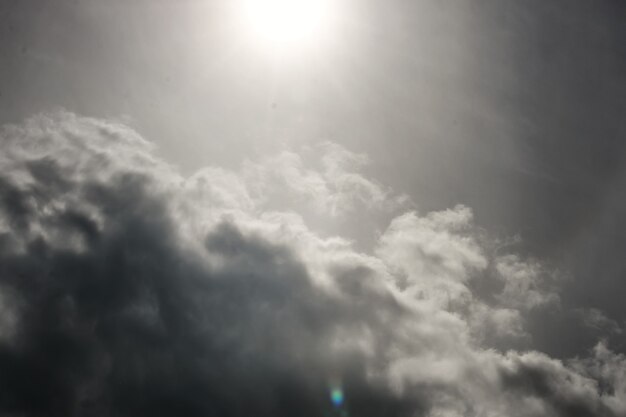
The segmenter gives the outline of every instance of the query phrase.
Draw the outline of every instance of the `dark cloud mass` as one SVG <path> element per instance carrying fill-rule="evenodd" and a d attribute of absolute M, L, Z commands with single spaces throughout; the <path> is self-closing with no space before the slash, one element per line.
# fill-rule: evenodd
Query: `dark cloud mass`
<path fill-rule="evenodd" d="M 538 262 L 503 251 L 472 223 L 472 210 L 462 206 L 422 215 L 412 211 L 401 214 L 406 201 L 361 175 L 355 162 L 361 157 L 333 144 L 322 146 L 322 171 L 305 168 L 294 152 L 247 165 L 239 172 L 210 167 L 188 178 L 153 156 L 151 146 L 130 129 L 116 123 L 62 113 L 35 117 L 19 126 L 7 126 L 2 130 L 0 165 L 0 416 L 419 416 L 442 417 L 473 416 L 626 416 L 626 359 L 600 342 L 587 357 L 562 361 L 533 350 L 528 325 L 530 318 L 562 309 L 555 285 L 558 278 Z M 371 254 L 357 252 L 348 239 L 316 235 L 296 209 L 313 197 L 317 216 L 361 216 L 366 211 L 398 212 Z M 331 389 L 341 390 L 345 399 L 339 407 L 330 402 Z M 270 207 L 280 194 L 287 203 L 281 212 Z M 595 316 L 580 312 L 587 320 L 609 320 L 596 310 Z"/>

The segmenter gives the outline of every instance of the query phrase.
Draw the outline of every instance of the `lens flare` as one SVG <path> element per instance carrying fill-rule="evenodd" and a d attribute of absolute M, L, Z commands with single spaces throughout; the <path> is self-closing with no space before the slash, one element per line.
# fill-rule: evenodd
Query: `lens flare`
<path fill-rule="evenodd" d="M 332 402 L 335 407 L 339 407 L 343 404 L 344 398 L 343 391 L 339 388 L 333 388 L 330 393 L 331 402 Z"/>

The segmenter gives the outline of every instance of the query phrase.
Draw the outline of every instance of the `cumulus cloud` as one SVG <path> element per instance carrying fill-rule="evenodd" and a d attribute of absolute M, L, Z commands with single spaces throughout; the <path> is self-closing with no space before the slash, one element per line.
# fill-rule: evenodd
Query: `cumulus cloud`
<path fill-rule="evenodd" d="M 245 163 L 238 172 L 210 166 L 187 178 L 154 156 L 150 145 L 129 128 L 115 123 L 63 113 L 33 117 L 22 125 L 4 127 L 0 139 L 0 414 L 27 416 L 288 416 L 352 415 L 373 416 L 624 416 L 624 358 L 601 343 L 589 357 L 563 361 L 532 350 L 509 350 L 517 341 L 533 339 L 525 328 L 525 315 L 559 299 L 547 283 L 550 273 L 537 262 L 514 255 L 493 255 L 484 233 L 473 224 L 471 209 L 463 206 L 422 215 L 412 210 L 394 217 L 371 253 L 358 252 L 348 238 L 320 235 L 310 228 L 306 211 L 297 211 L 301 201 L 310 201 L 316 211 L 332 216 L 367 216 L 367 212 L 402 208 L 407 200 L 364 176 L 365 157 L 330 143 L 319 146 L 319 166 L 309 166 L 294 152 Z M 330 401 L 331 390 L 340 391 L 344 401 Z"/>

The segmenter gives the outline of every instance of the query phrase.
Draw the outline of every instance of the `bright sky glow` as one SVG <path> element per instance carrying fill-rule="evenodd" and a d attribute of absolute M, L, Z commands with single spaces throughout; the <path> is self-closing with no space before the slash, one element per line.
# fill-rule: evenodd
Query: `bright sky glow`
<path fill-rule="evenodd" d="M 332 0 L 244 0 L 246 24 L 255 38 L 269 44 L 272 47 L 284 49 L 298 48 L 314 44 L 320 41 L 327 35 L 332 9 L 331 5 Z"/>

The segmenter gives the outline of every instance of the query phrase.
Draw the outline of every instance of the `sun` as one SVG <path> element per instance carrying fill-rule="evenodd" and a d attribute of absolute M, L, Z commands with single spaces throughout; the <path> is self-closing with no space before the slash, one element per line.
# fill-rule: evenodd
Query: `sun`
<path fill-rule="evenodd" d="M 331 18 L 331 0 L 244 0 L 246 23 L 255 39 L 279 48 L 300 47 L 322 41 L 327 35 Z"/>

